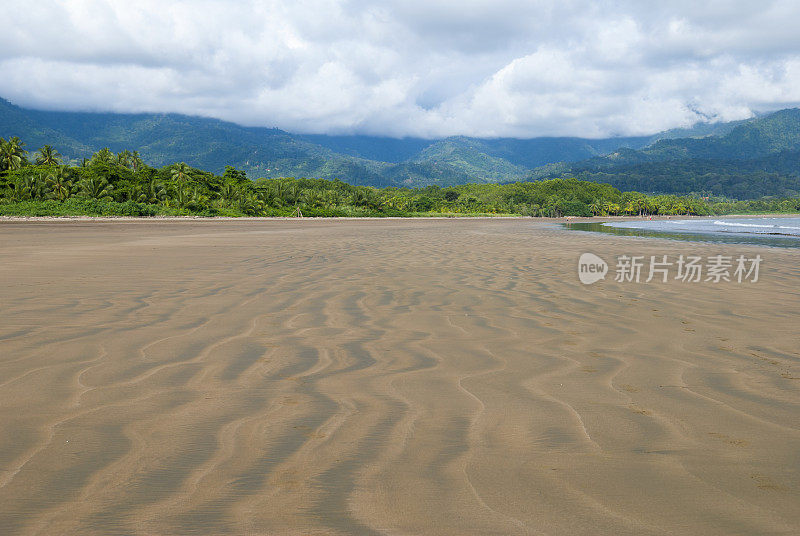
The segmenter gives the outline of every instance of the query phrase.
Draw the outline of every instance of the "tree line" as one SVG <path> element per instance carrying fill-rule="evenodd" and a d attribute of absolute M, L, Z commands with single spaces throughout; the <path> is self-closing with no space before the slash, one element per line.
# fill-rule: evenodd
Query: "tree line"
<path fill-rule="evenodd" d="M 354 186 L 341 180 L 290 178 L 250 180 L 244 172 L 229 166 L 219 175 L 178 163 L 158 168 L 147 165 L 136 151 L 113 152 L 105 148 L 80 162 L 66 163 L 56 149 L 48 144 L 29 154 L 20 138 L 13 137 L 7 140 L 0 138 L 0 215 L 70 215 L 74 214 L 147 216 L 166 215 L 237 216 L 393 216 L 458 215 L 516 215 L 540 217 L 629 215 L 703 215 L 739 212 L 800 212 L 800 198 L 790 198 L 740 202 L 724 199 L 710 199 L 699 196 L 655 195 L 621 191 L 607 184 L 570 178 L 503 184 L 469 184 L 445 188 L 434 186 L 411 188 Z"/>

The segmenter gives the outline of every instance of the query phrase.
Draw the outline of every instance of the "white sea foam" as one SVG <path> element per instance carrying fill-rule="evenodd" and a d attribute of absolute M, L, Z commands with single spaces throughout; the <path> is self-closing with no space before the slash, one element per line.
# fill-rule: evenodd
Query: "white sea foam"
<path fill-rule="evenodd" d="M 708 234 L 730 237 L 735 236 L 758 236 L 762 240 L 779 237 L 800 237 L 800 218 L 794 217 L 759 217 L 728 219 L 689 219 L 610 222 L 603 224 L 610 227 L 639 229 L 653 231 Z"/>
<path fill-rule="evenodd" d="M 765 225 L 742 223 L 735 222 L 717 221 L 712 222 L 716 225 L 732 226 L 737 227 L 742 227 L 763 228 L 775 228 L 777 225 Z"/>

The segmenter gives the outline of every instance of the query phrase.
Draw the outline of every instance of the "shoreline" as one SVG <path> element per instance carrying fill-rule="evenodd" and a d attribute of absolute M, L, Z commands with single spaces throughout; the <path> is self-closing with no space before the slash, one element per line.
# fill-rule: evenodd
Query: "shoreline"
<path fill-rule="evenodd" d="M 751 214 L 709 215 L 705 216 L 685 215 L 621 216 L 603 216 L 585 217 L 571 216 L 554 218 L 546 217 L 500 215 L 496 216 L 445 215 L 401 217 L 397 216 L 375 217 L 290 217 L 271 216 L 269 217 L 171 216 L 136 217 L 132 216 L 0 216 L 0 223 L 39 222 L 225 222 L 294 221 L 393 221 L 462 220 L 478 221 L 509 220 L 540 221 L 544 223 L 602 223 L 606 221 L 649 221 L 722 218 L 777 217 L 800 217 L 800 213 L 759 213 Z"/>

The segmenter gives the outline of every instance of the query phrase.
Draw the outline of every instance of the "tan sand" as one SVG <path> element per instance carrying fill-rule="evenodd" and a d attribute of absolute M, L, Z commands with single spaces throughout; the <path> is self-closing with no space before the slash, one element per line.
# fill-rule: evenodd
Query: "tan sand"
<path fill-rule="evenodd" d="M 0 534 L 637 534 L 800 534 L 800 250 L 705 244 L 585 234 L 530 220 L 9 222 L 0 224 L 2 324 L 0 328 Z M 586 250 L 602 255 L 760 254 L 765 258 L 758 284 L 615 283 L 612 279 L 585 288 L 577 279 L 577 257 Z"/>

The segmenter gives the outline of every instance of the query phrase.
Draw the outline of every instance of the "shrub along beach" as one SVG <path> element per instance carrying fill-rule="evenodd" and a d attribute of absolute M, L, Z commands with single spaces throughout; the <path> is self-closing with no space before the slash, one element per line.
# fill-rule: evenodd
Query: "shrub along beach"
<path fill-rule="evenodd" d="M 355 186 L 340 180 L 282 178 L 250 180 L 245 173 L 228 165 L 221 176 L 178 163 L 157 169 L 144 163 L 137 153 L 125 150 L 116 154 L 104 148 L 82 162 L 65 164 L 56 149 L 47 144 L 33 153 L 26 152 L 24 142 L 14 136 L 8 140 L 0 138 L 0 216 L 224 216 L 229 217 L 252 216 L 366 217 L 491 216 L 499 215 L 540 217 L 634 215 L 702 215 L 800 211 L 800 198 L 769 198 L 741 201 L 692 195 L 650 195 L 637 192 L 623 192 L 607 184 L 570 178 L 500 184 L 469 184 L 444 188 L 437 186 L 413 188 Z"/>

